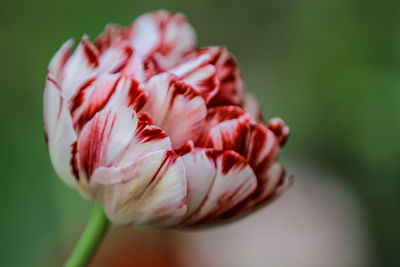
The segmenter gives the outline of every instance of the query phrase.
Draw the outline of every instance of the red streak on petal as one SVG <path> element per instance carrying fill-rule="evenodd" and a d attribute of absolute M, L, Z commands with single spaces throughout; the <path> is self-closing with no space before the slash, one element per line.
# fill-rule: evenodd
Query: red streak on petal
<path fill-rule="evenodd" d="M 101 152 L 104 148 L 104 147 L 108 142 L 112 132 L 116 120 L 116 116 L 113 116 L 112 121 L 110 126 L 108 126 L 108 122 L 111 112 L 108 112 L 104 121 L 104 122 L 98 119 L 91 124 L 91 130 L 90 135 L 86 137 L 89 140 L 86 140 L 86 145 L 80 153 L 80 159 L 84 170 L 89 180 L 95 168 L 101 164 L 100 160 Z M 105 136 L 106 129 L 110 129 L 107 136 Z"/>
<path fill-rule="evenodd" d="M 48 74 L 47 79 L 48 81 L 52 83 L 53 83 L 53 84 L 57 89 L 60 93 L 62 91 L 61 87 L 55 79 L 54 79 L 49 75 Z"/>
<path fill-rule="evenodd" d="M 147 125 L 152 125 L 154 124 L 149 114 L 145 112 L 139 112 L 141 113 L 137 113 L 137 118 L 139 119 L 139 123 L 145 123 Z"/>
<path fill-rule="evenodd" d="M 78 92 L 71 101 L 71 105 L 70 110 L 71 114 L 78 108 L 82 105 L 85 99 L 86 92 L 87 88 L 88 88 L 93 84 L 96 79 L 97 78 L 93 78 L 88 80 L 78 89 Z"/>
<path fill-rule="evenodd" d="M 71 156 L 70 163 L 72 170 L 72 172 L 78 182 L 79 179 L 79 171 L 78 166 L 77 153 L 78 151 L 77 146 L 77 142 L 75 141 L 71 146 Z"/>
<path fill-rule="evenodd" d="M 121 63 L 119 67 L 118 67 L 113 71 L 110 73 L 117 73 L 121 72 L 128 63 L 130 58 L 131 58 L 133 54 L 133 50 L 130 46 L 126 46 L 124 49 L 125 58 L 123 62 Z"/>
<path fill-rule="evenodd" d="M 184 146 L 179 149 L 175 150 L 176 153 L 180 156 L 184 155 L 185 154 L 189 153 L 194 150 L 195 147 L 193 141 L 191 140 L 189 140 Z"/>
<path fill-rule="evenodd" d="M 114 93 L 120 80 L 122 76 L 120 76 L 115 82 L 112 88 L 107 96 L 101 101 L 97 103 L 95 102 L 89 104 L 88 108 L 84 111 L 79 119 L 76 123 L 75 127 L 82 128 L 84 124 L 91 120 L 96 113 L 105 107 L 111 97 Z"/>
<path fill-rule="evenodd" d="M 177 95 L 182 95 L 185 99 L 190 100 L 198 96 L 200 96 L 200 94 L 195 91 L 191 86 L 181 81 L 177 81 L 173 82 L 173 93 L 171 98 L 171 102 L 172 104 Z"/>
<path fill-rule="evenodd" d="M 83 41 L 84 51 L 84 53 L 89 64 L 95 67 L 98 67 L 99 65 L 99 53 L 96 47 L 89 42 L 87 41 Z"/>
<path fill-rule="evenodd" d="M 139 141 L 144 142 L 148 142 L 161 140 L 169 136 L 161 129 L 159 128 L 145 128 L 139 131 L 138 131 L 136 135 Z"/>
<path fill-rule="evenodd" d="M 156 185 L 163 177 L 164 173 L 163 173 L 161 173 L 161 169 L 164 172 L 172 165 L 173 165 L 178 158 L 179 157 L 174 151 L 170 150 L 167 150 L 163 160 L 161 164 L 152 178 L 148 184 L 149 185 L 153 184 L 155 181 Z"/>
<path fill-rule="evenodd" d="M 247 160 L 235 153 L 228 151 L 229 152 L 225 152 L 223 157 L 222 158 L 222 173 L 225 174 L 234 169 L 239 170 L 239 171 L 244 169 L 248 164 Z"/>
<path fill-rule="evenodd" d="M 147 97 L 143 90 L 139 88 L 139 84 L 136 80 L 132 79 L 131 81 L 131 85 L 129 91 L 128 98 L 128 105 L 132 107 L 136 112 L 140 111 L 146 102 L 147 101 Z"/>

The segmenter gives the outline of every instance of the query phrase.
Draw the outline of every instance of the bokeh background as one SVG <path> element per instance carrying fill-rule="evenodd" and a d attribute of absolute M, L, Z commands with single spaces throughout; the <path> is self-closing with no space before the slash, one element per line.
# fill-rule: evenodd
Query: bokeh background
<path fill-rule="evenodd" d="M 263 106 L 265 117 L 280 116 L 291 126 L 292 134 L 280 160 L 296 178 L 294 186 L 288 194 L 260 212 L 225 228 L 193 233 L 173 233 L 114 228 L 104 242 L 92 265 L 112 264 L 113 260 L 121 260 L 114 266 L 131 266 L 129 262 L 144 260 L 138 266 L 236 266 L 228 261 L 233 259 L 240 266 L 399 266 L 400 232 L 400 115 L 400 1 L 343 0 L 329 1 L 294 0 L 236 1 L 209 0 L 197 1 L 135 1 L 21 0 L 1 2 L 0 15 L 0 120 L 1 168 L 0 191 L 0 266 L 60 266 L 67 257 L 89 216 L 91 205 L 57 179 L 49 159 L 42 131 L 42 92 L 48 62 L 60 45 L 71 36 L 78 40 L 85 32 L 94 40 L 108 22 L 126 25 L 142 13 L 161 8 L 185 13 L 198 32 L 199 46 L 225 44 L 236 57 L 242 70 L 247 90 L 257 95 Z"/>

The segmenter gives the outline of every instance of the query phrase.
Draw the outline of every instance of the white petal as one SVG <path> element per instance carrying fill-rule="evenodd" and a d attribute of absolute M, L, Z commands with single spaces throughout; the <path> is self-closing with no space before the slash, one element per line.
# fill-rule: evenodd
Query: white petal
<path fill-rule="evenodd" d="M 59 83 L 62 76 L 63 69 L 70 55 L 70 51 L 73 44 L 73 41 L 74 40 L 70 39 L 66 41 L 56 53 L 51 60 L 49 64 L 48 71 L 51 76 Z"/>
<path fill-rule="evenodd" d="M 46 82 L 46 86 L 44 96 L 44 110 L 45 132 L 48 139 L 48 145 L 51 161 L 57 173 L 62 179 L 66 183 L 72 187 L 76 187 L 77 185 L 76 177 L 74 176 L 71 164 L 73 144 L 76 142 L 76 134 L 73 127 L 71 117 L 65 100 L 61 96 L 59 85 L 52 79 L 48 79 Z"/>
<path fill-rule="evenodd" d="M 90 184 L 92 193 L 95 199 L 103 205 L 108 216 L 113 222 L 124 224 L 129 223 L 142 225 L 163 226 L 169 226 L 179 223 L 186 210 L 186 186 L 185 170 L 181 159 L 172 151 L 159 151 L 148 155 L 130 165 L 120 168 L 113 167 L 107 168 L 103 167 L 96 170 L 93 175 Z"/>
<path fill-rule="evenodd" d="M 144 14 L 136 19 L 133 25 L 133 33 L 132 37 L 131 42 L 136 52 L 145 57 L 153 50 L 157 47 L 161 39 L 161 33 L 158 25 L 154 19 L 148 14 Z"/>

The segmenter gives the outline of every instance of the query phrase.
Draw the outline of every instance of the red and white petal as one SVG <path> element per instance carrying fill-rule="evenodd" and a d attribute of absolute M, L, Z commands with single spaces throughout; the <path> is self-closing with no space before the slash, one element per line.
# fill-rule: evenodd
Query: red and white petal
<path fill-rule="evenodd" d="M 103 52 L 100 57 L 100 61 L 99 70 L 102 73 L 115 73 L 120 72 L 126 66 L 127 66 L 133 55 L 133 49 L 126 43 L 121 43 L 120 45 L 116 45 L 111 47 Z"/>
<path fill-rule="evenodd" d="M 95 41 L 95 45 L 101 53 L 105 52 L 106 50 L 115 45 L 118 45 L 125 41 L 128 41 L 130 37 L 131 33 L 131 28 L 129 27 L 123 27 L 118 25 L 112 24 L 108 24 L 106 27 L 104 32 L 97 37 Z"/>
<path fill-rule="evenodd" d="M 204 100 L 193 88 L 181 82 L 176 81 L 173 75 L 165 74 L 155 76 L 150 80 L 146 86 L 148 97 L 148 101 L 142 110 L 149 114 L 153 120 L 154 124 L 165 130 L 168 134 L 171 140 L 174 149 L 178 149 L 185 145 L 190 140 L 196 141 L 202 131 L 205 121 L 207 110 Z"/>
<path fill-rule="evenodd" d="M 258 183 L 257 188 L 254 193 L 249 196 L 248 198 L 244 199 L 230 215 L 240 217 L 250 213 L 274 200 L 282 194 L 286 190 L 292 185 L 293 179 L 287 177 L 285 171 L 279 163 L 275 163 L 260 177 L 258 177 Z"/>
<path fill-rule="evenodd" d="M 210 100 L 209 106 L 233 105 L 242 106 L 244 101 L 244 88 L 242 79 L 240 71 L 234 58 L 228 51 L 225 47 L 213 47 L 208 47 L 202 48 L 194 53 L 201 54 L 207 54 L 211 56 L 209 63 L 216 67 L 216 77 L 219 82 L 219 89 L 216 95 Z"/>
<path fill-rule="evenodd" d="M 198 92 L 204 97 L 206 103 L 216 94 L 218 89 L 219 83 L 216 77 L 216 69 L 213 65 L 208 63 L 210 56 L 207 54 L 203 54 L 198 57 L 191 59 L 185 61 L 179 65 L 168 71 L 169 72 L 175 75 L 186 83 L 191 85 Z"/>
<path fill-rule="evenodd" d="M 135 111 L 139 111 L 143 106 L 147 99 L 146 95 L 139 87 L 138 82 L 128 77 L 124 77 L 119 74 L 102 74 L 96 79 L 90 80 L 80 88 L 75 97 L 71 99 L 70 106 L 75 128 L 79 130 L 98 112 L 104 108 L 116 106 L 126 106 L 130 107 Z"/>
<path fill-rule="evenodd" d="M 253 95 L 249 93 L 246 93 L 245 98 L 243 109 L 248 113 L 251 115 L 252 122 L 256 124 L 259 123 L 263 123 L 264 119 L 263 118 L 262 110 L 259 102 L 257 98 Z"/>
<path fill-rule="evenodd" d="M 134 21 L 133 28 L 132 43 L 134 47 L 139 53 L 145 57 L 152 55 L 160 67 L 165 70 L 173 66 L 182 58 L 184 54 L 195 48 L 196 42 L 196 35 L 194 29 L 187 21 L 184 15 L 179 13 L 174 14 L 164 10 L 161 10 L 143 15 Z"/>
<path fill-rule="evenodd" d="M 234 106 L 217 106 L 219 107 L 209 108 L 208 111 L 206 121 L 201 137 L 198 139 L 197 144 L 199 146 L 205 146 L 205 142 L 206 142 L 209 135 L 210 130 L 221 122 L 229 120 L 238 119 L 243 122 L 247 121 L 250 122 L 251 120 L 250 115 L 242 110 L 240 107 Z"/>
<path fill-rule="evenodd" d="M 70 101 L 70 109 L 73 119 L 75 128 L 80 129 L 90 120 L 91 120 L 96 113 L 105 107 L 111 97 L 114 93 L 117 87 L 119 81 L 121 77 L 117 74 L 112 75 L 108 74 L 106 75 L 102 75 L 96 79 L 94 78 L 89 80 L 84 84 L 80 87 L 75 95 Z"/>
<path fill-rule="evenodd" d="M 199 209 L 201 204 L 203 203 L 207 196 L 209 192 L 216 175 L 217 169 L 214 160 L 207 155 L 207 149 L 196 149 L 191 152 L 185 154 L 181 157 L 185 166 L 188 186 L 188 190 L 187 205 L 188 209 L 187 213 L 185 217 L 190 217 L 195 211 Z"/>
<path fill-rule="evenodd" d="M 92 174 L 97 168 L 102 166 L 109 167 L 116 164 L 116 162 L 121 156 L 133 138 L 138 122 L 133 110 L 127 107 L 121 106 L 105 109 L 104 109 L 96 114 L 83 128 L 78 139 L 79 166 L 81 170 L 89 180 Z"/>
<path fill-rule="evenodd" d="M 265 174 L 272 165 L 277 159 L 280 150 L 279 145 L 279 141 L 276 137 L 274 133 L 263 125 L 259 124 L 260 125 L 251 125 L 251 133 L 249 137 L 248 149 L 246 157 L 253 169 L 257 176 L 260 177 Z"/>
<path fill-rule="evenodd" d="M 150 14 L 145 14 L 137 18 L 134 22 L 132 26 L 132 30 L 131 43 L 135 51 L 144 57 L 148 57 L 150 53 L 158 47 L 162 37 L 162 33 L 159 25 L 157 21 L 153 17 L 150 12 Z"/>
<path fill-rule="evenodd" d="M 76 173 L 71 165 L 74 151 L 74 144 L 77 138 L 72 123 L 72 121 L 66 101 L 61 97 L 61 90 L 58 84 L 51 78 L 46 81 L 44 97 L 44 119 L 46 139 L 47 139 L 50 156 L 52 163 L 59 177 L 67 184 L 74 188 L 77 186 Z"/>
<path fill-rule="evenodd" d="M 74 40 L 70 39 L 66 41 L 56 53 L 51 60 L 49 64 L 48 70 L 48 74 L 54 78 L 57 82 L 60 82 L 62 78 L 63 69 L 70 56 L 71 48 L 73 44 L 73 41 Z"/>
<path fill-rule="evenodd" d="M 94 78 L 98 71 L 99 62 L 99 58 L 100 54 L 96 47 L 88 41 L 85 35 L 75 51 L 71 56 L 64 66 L 61 85 L 63 89 L 63 96 L 67 101 L 77 92 L 79 88 L 89 80 Z"/>
<path fill-rule="evenodd" d="M 290 128 L 287 126 L 285 124 L 281 118 L 273 118 L 269 121 L 268 125 L 268 129 L 269 129 L 274 132 L 279 141 L 279 145 L 282 147 L 284 146 L 289 136 L 290 132 Z"/>
<path fill-rule="evenodd" d="M 186 171 L 188 179 L 189 189 L 188 203 L 197 207 L 183 223 L 187 226 L 203 223 L 201 224 L 221 221 L 226 218 L 230 210 L 234 209 L 237 204 L 253 193 L 257 186 L 257 180 L 253 171 L 245 159 L 234 151 L 214 151 L 206 151 L 206 156 L 212 164 L 203 163 L 207 160 L 204 156 L 197 155 L 193 156 L 193 152 L 185 155 Z M 200 160 L 204 162 L 198 165 L 204 168 L 208 168 L 211 175 L 213 171 L 211 168 L 215 168 L 215 175 L 210 182 L 208 177 L 206 181 L 195 181 L 193 180 L 203 178 L 196 174 L 200 172 L 194 161 Z M 192 211 L 193 207 L 188 209 Z M 187 158 L 192 156 L 193 159 Z"/>
<path fill-rule="evenodd" d="M 160 152 L 151 153 L 127 166 L 123 167 L 98 168 L 93 174 L 90 184 L 90 189 L 95 200 L 99 202 L 103 205 L 108 216 L 112 222 L 122 224 L 128 224 L 128 223 L 140 225 L 165 227 L 175 225 L 180 222 L 186 211 L 186 201 L 187 189 L 185 173 L 185 169 L 182 160 L 172 151 L 158 151 Z"/>
<path fill-rule="evenodd" d="M 232 150 L 246 157 L 247 153 L 250 135 L 250 125 L 248 121 L 244 120 L 236 119 L 224 121 L 211 128 L 209 132 L 204 145 L 206 147 L 213 148 L 221 150 Z"/>
<path fill-rule="evenodd" d="M 140 158 L 150 153 L 159 151 L 164 150 L 171 150 L 172 148 L 170 139 L 164 130 L 154 125 L 150 125 L 145 121 L 138 117 L 138 122 L 134 136 L 118 162 L 118 166 L 128 165 L 136 161 Z"/>
<path fill-rule="evenodd" d="M 259 186 L 255 192 L 253 202 L 257 204 L 264 204 L 264 203 L 272 200 L 277 197 L 286 189 L 292 184 L 293 180 L 287 177 L 285 171 L 279 163 L 275 162 L 269 169 L 265 174 L 261 182 L 259 179 Z"/>

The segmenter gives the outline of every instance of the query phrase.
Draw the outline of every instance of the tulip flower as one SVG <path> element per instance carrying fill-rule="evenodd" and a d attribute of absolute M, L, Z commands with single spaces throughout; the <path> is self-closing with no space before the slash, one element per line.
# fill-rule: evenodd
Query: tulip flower
<path fill-rule="evenodd" d="M 128 27 L 110 25 L 92 44 L 85 35 L 72 53 L 72 40 L 67 41 L 54 56 L 49 65 L 44 94 L 44 127 L 51 160 L 56 172 L 66 184 L 79 191 L 81 195 L 99 204 L 105 211 L 105 217 L 115 224 L 128 224 L 147 227 L 178 228 L 201 227 L 224 223 L 243 216 L 276 198 L 291 183 L 277 159 L 281 148 L 285 143 L 289 134 L 289 129 L 280 118 L 273 118 L 268 123 L 264 122 L 261 110 L 256 98 L 245 92 L 240 72 L 235 59 L 226 48 L 217 46 L 196 48 L 196 33 L 183 14 L 157 11 L 140 16 Z"/>

